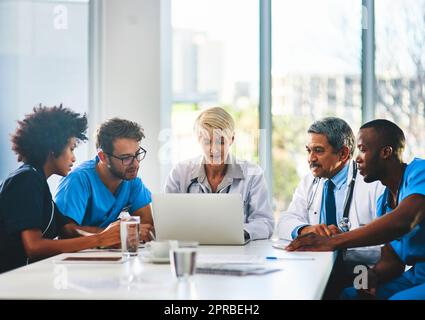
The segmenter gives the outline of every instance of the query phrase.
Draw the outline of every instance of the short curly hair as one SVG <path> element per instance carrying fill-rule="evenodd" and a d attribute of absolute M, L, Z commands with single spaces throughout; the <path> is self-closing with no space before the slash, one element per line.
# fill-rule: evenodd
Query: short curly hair
<path fill-rule="evenodd" d="M 58 106 L 48 107 L 40 105 L 33 108 L 33 113 L 26 115 L 24 119 L 18 122 L 18 126 L 11 138 L 12 144 L 12 149 L 18 156 L 18 160 L 37 167 L 43 166 L 47 160 L 49 153 L 53 152 L 54 157 L 59 157 L 68 143 L 70 138 L 76 138 L 78 142 L 87 140 L 86 132 L 87 128 L 87 119 L 86 114 L 82 115 L 60 105 Z"/>
<path fill-rule="evenodd" d="M 381 147 L 387 146 L 391 146 L 394 154 L 399 160 L 403 160 L 403 152 L 405 148 L 406 140 L 404 133 L 401 128 L 394 123 L 388 120 L 384 119 L 375 119 L 364 124 L 359 128 L 362 129 L 373 128 L 378 135 L 377 139 Z"/>

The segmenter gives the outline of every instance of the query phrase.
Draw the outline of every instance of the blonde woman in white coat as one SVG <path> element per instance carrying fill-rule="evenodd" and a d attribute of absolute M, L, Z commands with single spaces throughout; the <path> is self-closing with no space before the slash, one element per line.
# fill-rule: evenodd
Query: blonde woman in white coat
<path fill-rule="evenodd" d="M 177 164 L 170 173 L 166 181 L 165 192 L 170 193 L 238 193 L 242 195 L 245 219 L 244 228 L 245 238 L 251 240 L 271 238 L 274 227 L 274 220 L 262 168 L 250 162 L 236 159 L 230 152 L 233 143 L 235 139 L 235 125 L 232 116 L 222 108 L 216 107 L 202 111 L 196 120 L 194 129 L 203 154 L 198 157 Z"/>

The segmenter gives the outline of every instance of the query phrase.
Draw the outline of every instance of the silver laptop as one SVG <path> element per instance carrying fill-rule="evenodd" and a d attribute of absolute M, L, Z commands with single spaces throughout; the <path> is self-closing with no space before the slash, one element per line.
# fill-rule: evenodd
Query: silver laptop
<path fill-rule="evenodd" d="M 152 194 L 152 202 L 153 216 L 156 235 L 157 240 L 166 240 L 199 241 L 200 244 L 217 245 L 242 245 L 246 243 L 244 236 L 244 218 L 242 198 L 240 194 L 173 194 Z"/>

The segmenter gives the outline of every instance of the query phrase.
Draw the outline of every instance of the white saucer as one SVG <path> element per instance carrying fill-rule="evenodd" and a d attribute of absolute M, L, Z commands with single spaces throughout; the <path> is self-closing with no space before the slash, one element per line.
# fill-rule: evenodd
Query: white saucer
<path fill-rule="evenodd" d="M 161 264 L 165 264 L 170 263 L 170 261 L 169 257 L 156 258 L 151 256 L 149 252 L 148 254 L 142 254 L 141 256 L 143 260 L 144 261 L 150 263 Z"/>
<path fill-rule="evenodd" d="M 169 257 L 159 258 L 149 257 L 148 260 L 149 261 L 153 263 L 160 264 L 165 264 L 170 263 L 170 261 Z"/>

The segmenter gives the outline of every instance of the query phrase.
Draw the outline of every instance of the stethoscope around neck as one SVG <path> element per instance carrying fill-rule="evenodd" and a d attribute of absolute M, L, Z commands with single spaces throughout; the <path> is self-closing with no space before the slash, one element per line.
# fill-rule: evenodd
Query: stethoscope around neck
<path fill-rule="evenodd" d="M 351 227 L 351 223 L 348 217 L 350 208 L 352 201 L 355 182 L 358 170 L 355 162 L 353 160 L 353 172 L 351 180 L 349 183 L 349 188 L 344 204 L 343 216 L 339 222 L 338 221 L 338 226 L 340 230 L 344 232 L 348 232 Z M 310 210 L 315 200 L 319 187 L 320 177 L 315 177 L 310 187 L 309 197 L 307 205 L 307 211 L 311 211 Z"/>
<path fill-rule="evenodd" d="M 52 207 L 49 221 L 47 226 L 42 233 L 42 238 L 48 230 L 51 225 L 52 221 L 53 221 L 55 205 L 53 200 L 51 200 L 51 205 Z M 30 167 L 31 169 L 38 173 L 39 173 L 37 169 L 35 167 L 31 166 Z M 26 261 L 26 265 L 28 265 L 30 260 L 27 256 Z"/>
<path fill-rule="evenodd" d="M 206 193 L 202 186 L 198 181 L 198 178 L 193 178 L 191 181 L 191 182 L 187 188 L 186 193 L 190 193 L 191 188 L 196 184 L 198 184 L 200 189 L 201 193 Z M 226 190 L 225 193 L 229 193 L 231 186 L 232 185 L 228 185 L 225 190 Z M 223 192 L 218 192 L 221 193 Z"/>

